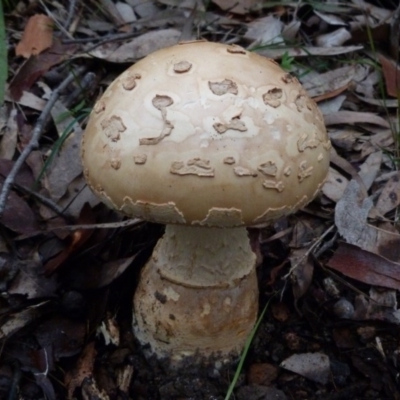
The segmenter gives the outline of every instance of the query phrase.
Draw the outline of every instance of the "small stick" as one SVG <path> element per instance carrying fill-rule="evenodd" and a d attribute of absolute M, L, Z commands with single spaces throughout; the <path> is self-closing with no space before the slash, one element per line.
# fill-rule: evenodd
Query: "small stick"
<path fill-rule="evenodd" d="M 0 218 L 2 217 L 10 190 L 20 169 L 31 152 L 39 147 L 39 140 L 41 136 L 43 128 L 45 125 L 50 115 L 51 110 L 58 98 L 61 92 L 79 75 L 83 72 L 84 68 L 82 66 L 75 71 L 71 72 L 52 93 L 48 101 L 42 111 L 37 121 L 33 130 L 32 136 L 27 146 L 23 149 L 10 172 L 5 180 L 0 193 Z"/>
<path fill-rule="evenodd" d="M 107 229 L 115 229 L 129 227 L 139 225 L 145 223 L 145 221 L 140 219 L 134 218 L 136 219 L 131 219 L 123 221 L 107 223 L 89 224 L 57 226 L 53 227 L 47 229 L 42 231 L 38 231 L 18 236 L 17 240 L 23 240 L 47 233 L 62 230 L 71 232 L 79 230 Z"/>
<path fill-rule="evenodd" d="M 136 218 L 130 219 L 124 221 L 105 223 L 91 224 L 71 225 L 52 227 L 47 229 L 46 232 L 61 230 L 74 231 L 78 230 L 97 229 L 113 229 L 125 227 L 134 226 L 145 222 L 144 220 Z M 39 233 L 44 233 L 43 231 Z"/>
<path fill-rule="evenodd" d="M 68 11 L 68 14 L 66 20 L 63 25 L 66 30 L 68 31 L 75 13 L 76 0 L 70 0 Z"/>

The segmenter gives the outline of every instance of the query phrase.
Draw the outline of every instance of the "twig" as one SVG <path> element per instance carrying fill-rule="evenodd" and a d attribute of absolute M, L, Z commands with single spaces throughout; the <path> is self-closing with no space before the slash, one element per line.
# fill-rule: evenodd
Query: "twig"
<path fill-rule="evenodd" d="M 108 17 L 110 17 L 111 21 L 118 26 L 118 25 L 122 25 L 126 23 L 120 13 L 115 4 L 110 0 L 100 0 L 101 6 L 101 10 L 102 9 L 106 12 Z"/>
<path fill-rule="evenodd" d="M 139 36 L 140 35 L 136 32 L 128 32 L 130 33 L 115 34 L 107 36 L 100 41 L 95 44 L 91 44 L 90 46 L 85 49 L 83 49 L 83 53 L 89 53 L 98 47 L 104 44 L 109 43 L 116 41 L 120 41 L 132 38 Z"/>
<path fill-rule="evenodd" d="M 68 31 L 72 20 L 73 18 L 76 4 L 76 0 L 70 0 L 69 5 L 67 18 L 64 24 L 63 23 L 64 28 Z"/>
<path fill-rule="evenodd" d="M 39 0 L 40 3 L 42 7 L 43 7 L 47 14 L 54 22 L 63 34 L 70 38 L 71 39 L 73 39 L 72 35 L 67 31 L 64 27 L 57 19 L 54 15 L 47 7 L 42 0 Z"/>
<path fill-rule="evenodd" d="M 58 215 L 64 218 L 66 218 L 63 208 L 60 207 L 54 202 L 50 199 L 44 196 L 39 193 L 32 190 L 24 186 L 14 183 L 14 185 L 16 189 L 21 191 L 26 194 L 28 194 L 36 199 L 45 206 L 47 207 L 53 211 Z"/>
<path fill-rule="evenodd" d="M 115 229 L 128 227 L 138 225 L 145 223 L 145 221 L 140 219 L 134 218 L 136 219 L 131 219 L 123 221 L 107 223 L 91 224 L 72 225 L 58 226 L 52 227 L 42 231 L 38 231 L 18 236 L 18 240 L 24 240 L 30 238 L 50 232 L 59 231 L 67 231 L 71 232 L 79 230 L 107 229 Z"/>
<path fill-rule="evenodd" d="M 112 229 L 132 226 L 140 224 L 145 222 L 144 220 L 136 218 L 130 219 L 123 221 L 106 223 L 92 224 L 70 225 L 53 227 L 46 230 L 47 232 L 51 231 L 62 230 L 74 231 L 78 230 L 95 229 Z"/>
<path fill-rule="evenodd" d="M 81 94 L 84 91 L 88 88 L 92 88 L 93 84 L 95 80 L 96 76 L 93 72 L 89 72 L 84 75 L 76 89 L 71 92 L 63 101 L 64 102 L 64 106 L 68 108 Z"/>
<path fill-rule="evenodd" d="M 316 247 L 320 245 L 320 244 L 326 236 L 334 230 L 335 226 L 336 225 L 332 225 L 327 229 L 326 229 L 324 233 L 316 240 L 315 241 L 304 254 L 298 261 L 297 263 L 290 268 L 289 272 L 285 275 L 281 278 L 286 280 L 301 263 L 313 252 Z"/>
<path fill-rule="evenodd" d="M 71 72 L 52 93 L 47 103 L 39 117 L 33 130 L 32 136 L 27 146 L 23 150 L 14 165 L 4 182 L 3 186 L 0 193 L 0 218 L 2 217 L 6 204 L 8 196 L 17 174 L 31 152 L 39 147 L 39 140 L 41 136 L 43 128 L 45 125 L 50 115 L 51 110 L 58 98 L 61 92 L 79 75 L 84 71 L 84 67 L 80 67 L 75 71 Z"/>

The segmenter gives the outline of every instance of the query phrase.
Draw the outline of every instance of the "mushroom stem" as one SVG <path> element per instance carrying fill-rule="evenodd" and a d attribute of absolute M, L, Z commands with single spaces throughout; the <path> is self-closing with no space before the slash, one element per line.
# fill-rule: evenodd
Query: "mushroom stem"
<path fill-rule="evenodd" d="M 220 359 L 227 359 L 240 353 L 247 337 L 253 328 L 258 312 L 258 291 L 255 267 L 255 255 L 251 250 L 246 227 L 224 229 L 167 225 L 164 236 L 160 239 L 150 259 L 142 272 L 139 284 L 134 297 L 134 331 L 140 342 L 149 345 L 151 354 L 155 354 L 160 358 L 168 357 L 173 361 L 179 361 L 188 356 L 196 356 L 206 359 L 215 354 Z"/>

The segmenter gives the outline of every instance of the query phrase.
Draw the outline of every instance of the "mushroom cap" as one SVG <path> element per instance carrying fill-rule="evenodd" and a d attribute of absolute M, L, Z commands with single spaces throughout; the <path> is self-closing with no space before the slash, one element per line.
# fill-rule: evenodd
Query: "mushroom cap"
<path fill-rule="evenodd" d="M 284 71 L 273 61 L 237 46 L 199 41 L 184 43 L 157 51 L 133 65 L 115 79 L 95 105 L 82 140 L 82 156 L 85 176 L 91 188 L 106 204 L 127 215 L 155 222 L 223 227 L 264 224 L 271 220 L 298 210 L 314 198 L 323 183 L 328 171 L 330 143 L 325 129 L 321 112 L 296 79 Z"/>

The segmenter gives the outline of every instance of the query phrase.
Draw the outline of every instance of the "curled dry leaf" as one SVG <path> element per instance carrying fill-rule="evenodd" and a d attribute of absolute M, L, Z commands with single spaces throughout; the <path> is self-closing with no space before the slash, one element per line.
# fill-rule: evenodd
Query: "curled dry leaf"
<path fill-rule="evenodd" d="M 316 39 L 316 43 L 318 46 L 325 47 L 334 47 L 339 46 L 343 44 L 347 41 L 351 39 L 352 35 L 351 34 L 346 28 L 342 27 L 332 32 L 325 34 L 319 35 Z"/>

